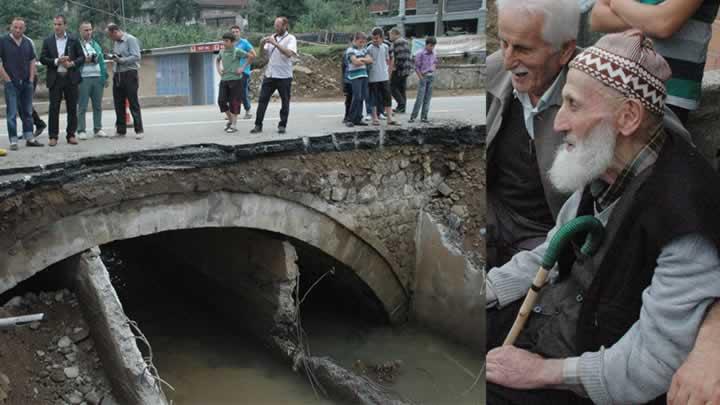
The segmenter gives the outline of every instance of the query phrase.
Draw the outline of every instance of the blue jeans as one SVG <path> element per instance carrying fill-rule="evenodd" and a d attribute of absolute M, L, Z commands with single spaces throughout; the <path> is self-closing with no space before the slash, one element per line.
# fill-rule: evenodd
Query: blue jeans
<path fill-rule="evenodd" d="M 248 113 L 251 108 L 250 95 L 249 90 L 250 92 L 250 75 L 249 75 L 245 73 L 243 75 L 244 79 L 244 83 L 245 87 L 244 96 L 242 100 L 242 103 L 245 110 Z"/>
<path fill-rule="evenodd" d="M 351 102 L 349 120 L 353 123 L 358 123 L 362 121 L 363 113 L 363 102 L 367 102 L 368 96 L 368 78 L 364 77 L 362 78 L 358 78 L 351 80 L 352 92 L 352 100 Z"/>
<path fill-rule="evenodd" d="M 17 133 L 17 124 L 16 119 L 19 117 L 22 123 L 22 132 L 24 140 L 31 140 L 33 137 L 32 105 L 33 83 L 29 81 L 13 81 L 4 83 L 4 92 L 6 104 L 6 112 L 8 132 L 10 143 L 17 143 L 18 138 Z"/>
<path fill-rule="evenodd" d="M 435 77 L 431 75 L 423 77 L 419 82 L 418 85 L 416 100 L 414 104 L 412 113 L 410 118 L 415 119 L 421 111 L 421 119 L 425 120 L 427 119 L 430 103 L 432 96 L 432 85 Z"/>

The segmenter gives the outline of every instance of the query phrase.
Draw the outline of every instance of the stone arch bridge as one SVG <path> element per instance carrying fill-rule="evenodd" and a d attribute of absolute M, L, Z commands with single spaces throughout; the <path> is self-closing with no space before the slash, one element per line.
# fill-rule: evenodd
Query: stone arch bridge
<path fill-rule="evenodd" d="M 480 228 L 484 221 L 484 127 L 463 125 L 382 131 L 370 130 L 315 137 L 273 141 L 249 145 L 194 145 L 91 157 L 40 167 L 0 169 L 4 183 L 0 183 L 0 294 L 54 264 L 98 245 L 173 230 L 204 228 L 249 228 L 277 233 L 306 242 L 348 266 L 371 288 L 392 321 L 405 320 L 412 290 L 417 253 L 416 248 L 417 229 L 421 213 L 426 212 L 457 231 L 461 245 L 470 250 L 480 248 Z"/>

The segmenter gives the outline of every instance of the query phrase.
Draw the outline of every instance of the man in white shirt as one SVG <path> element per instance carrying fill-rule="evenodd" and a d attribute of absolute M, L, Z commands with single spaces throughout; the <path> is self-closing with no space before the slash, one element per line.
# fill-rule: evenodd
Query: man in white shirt
<path fill-rule="evenodd" d="M 289 24 L 287 17 L 277 17 L 274 24 L 275 34 L 261 39 L 260 50 L 268 54 L 268 63 L 265 71 L 258 103 L 255 127 L 249 132 L 254 134 L 262 132 L 264 116 L 272 94 L 277 90 L 281 99 L 280 121 L 278 127 L 278 133 L 285 133 L 288 119 L 293 74 L 292 57 L 297 55 L 297 42 L 295 37 L 288 32 Z"/>

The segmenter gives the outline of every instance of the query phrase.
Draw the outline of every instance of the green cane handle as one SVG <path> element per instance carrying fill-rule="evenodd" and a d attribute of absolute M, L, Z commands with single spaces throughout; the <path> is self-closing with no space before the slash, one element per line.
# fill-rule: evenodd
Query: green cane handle
<path fill-rule="evenodd" d="M 577 234 L 586 234 L 585 241 L 580 251 L 587 256 L 591 256 L 599 249 L 604 237 L 604 228 L 601 222 L 593 216 L 580 216 L 563 225 L 555 234 L 549 244 L 539 269 L 509 333 L 502 345 L 513 345 L 523 328 L 536 302 L 540 291 L 546 284 L 549 273 L 556 263 L 560 254 L 568 245 Z"/>

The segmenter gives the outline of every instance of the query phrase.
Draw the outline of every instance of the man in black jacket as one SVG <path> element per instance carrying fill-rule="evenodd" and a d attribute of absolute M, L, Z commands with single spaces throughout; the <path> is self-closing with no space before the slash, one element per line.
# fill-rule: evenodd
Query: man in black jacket
<path fill-rule="evenodd" d="M 41 63 L 47 67 L 47 76 L 46 81 L 50 96 L 49 117 L 49 146 L 57 145 L 59 130 L 59 116 L 61 99 L 66 100 L 67 121 L 66 138 L 68 143 L 74 145 L 78 144 L 75 134 L 77 127 L 77 108 L 79 89 L 81 78 L 80 70 L 84 60 L 84 55 L 79 41 L 69 35 L 66 31 L 66 21 L 64 16 L 59 15 L 54 18 L 54 33 L 44 40 L 40 59 Z"/>

